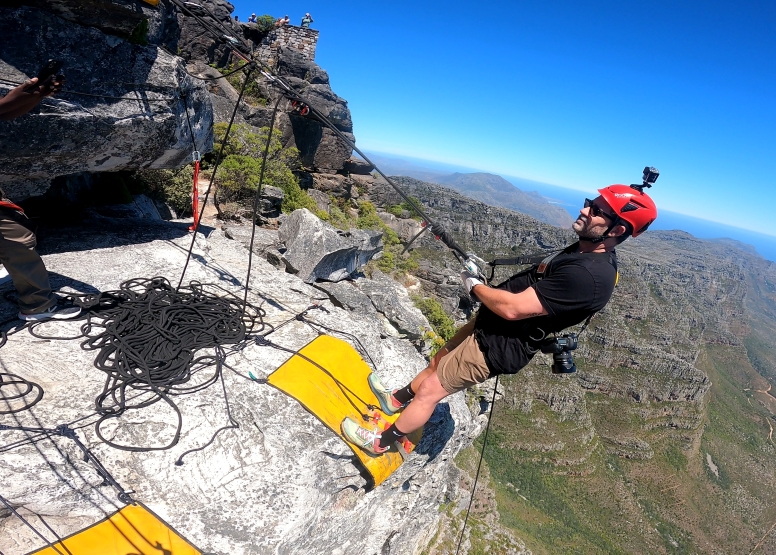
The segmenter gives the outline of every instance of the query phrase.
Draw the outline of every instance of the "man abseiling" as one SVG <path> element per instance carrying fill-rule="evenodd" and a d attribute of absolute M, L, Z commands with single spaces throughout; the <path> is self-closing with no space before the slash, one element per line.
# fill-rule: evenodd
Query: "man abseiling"
<path fill-rule="evenodd" d="M 383 454 L 398 440 L 423 426 L 429 419 L 437 404 L 447 396 L 501 374 L 514 374 L 524 367 L 539 350 L 543 340 L 564 329 L 579 324 L 603 308 L 611 297 L 617 278 L 616 246 L 629 237 L 642 234 L 657 217 L 657 209 L 652 199 L 637 186 L 613 185 L 599 190 L 600 195 L 593 200 L 587 199 L 572 227 L 579 240 L 551 259 L 543 272 L 535 266 L 519 273 L 497 286 L 489 287 L 469 272 L 462 272 L 462 281 L 467 291 L 482 303 L 477 316 L 459 330 L 455 335 L 431 360 L 428 366 L 403 388 L 391 391 L 381 385 L 374 373 L 369 376 L 369 383 L 386 415 L 402 411 L 395 423 L 382 432 L 362 426 L 348 417 L 341 424 L 343 434 L 350 442 L 375 455 Z"/>

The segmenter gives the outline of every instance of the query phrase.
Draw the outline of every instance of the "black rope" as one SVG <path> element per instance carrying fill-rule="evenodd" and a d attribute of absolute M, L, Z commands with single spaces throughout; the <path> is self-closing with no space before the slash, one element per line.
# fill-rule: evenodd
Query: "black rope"
<path fill-rule="evenodd" d="M 44 392 L 43 388 L 37 383 L 27 380 L 15 374 L 4 372 L 0 372 L 0 401 L 4 402 L 6 408 L 0 407 L 0 414 L 12 414 L 24 411 L 30 408 L 36 404 L 43 398 Z M 21 399 L 24 405 L 14 407 Z M 26 398 L 35 392 L 35 396 L 31 399 Z"/>
<path fill-rule="evenodd" d="M 490 425 L 493 414 L 498 386 L 498 382 L 499 376 L 497 375 L 495 379 L 494 390 L 489 414 L 479 460 L 476 471 L 470 499 L 467 509 L 465 518 L 456 550 L 456 555 L 458 555 L 461 545 L 472 506 L 474 499 L 477 484 L 482 461 L 484 457 L 484 452 L 487 441 Z"/>
<path fill-rule="evenodd" d="M 64 95 L 76 95 L 101 98 L 116 100 L 121 100 L 147 102 L 153 102 L 170 103 L 179 99 L 175 96 L 162 99 L 155 99 L 132 97 L 121 97 L 102 94 L 90 93 L 64 89 L 56 93 L 57 97 Z M 9 85 L 18 86 L 25 83 L 0 78 L 0 81 Z"/>
<path fill-rule="evenodd" d="M 262 326 L 263 310 L 250 304 L 244 304 L 240 298 L 218 285 L 193 282 L 187 287 L 174 289 L 164 277 L 147 279 L 136 278 L 122 283 L 119 290 L 103 292 L 97 295 L 77 295 L 76 302 L 86 308 L 86 320 L 81 327 L 82 349 L 98 351 L 93 364 L 107 375 L 102 392 L 95 399 L 96 414 L 100 416 L 95 425 L 96 434 L 104 442 L 114 448 L 131 451 L 147 451 L 167 449 L 178 443 L 182 425 L 182 416 L 172 397 L 202 390 L 216 382 L 221 377 L 222 345 L 242 343 L 257 326 Z M 177 415 L 176 430 L 168 445 L 157 447 L 122 445 L 104 438 L 101 427 L 104 423 L 125 413 L 151 406 L 159 401 L 167 403 Z M 192 384 L 192 377 L 215 364 L 213 375 Z M 30 327 L 30 334 L 40 339 L 66 339 L 61 337 L 44 335 L 34 327 Z M 196 355 L 201 349 L 216 349 L 215 355 Z"/>
<path fill-rule="evenodd" d="M 284 97 L 279 96 L 275 104 L 263 154 L 259 180 L 253 204 L 252 225 L 252 231 L 249 245 L 248 268 L 246 274 L 244 300 L 244 304 L 247 304 L 247 298 L 249 287 L 250 272 L 252 267 L 253 249 L 257 224 L 258 208 L 265 175 L 268 156 L 280 100 Z M 246 75 L 246 83 L 248 78 Z"/>
<path fill-rule="evenodd" d="M 66 555 L 61 551 L 50 541 L 42 534 L 15 509 L 1 494 L 0 496 L 0 503 L 1 503 L 18 518 L 28 527 L 50 547 L 56 551 L 60 555 Z"/>
<path fill-rule="evenodd" d="M 192 234 L 192 238 L 185 262 L 178 285 L 179 288 L 183 282 L 193 250 L 197 234 L 202 218 L 218 168 L 223 158 L 223 154 L 226 147 L 231 129 L 241 101 L 247 86 L 252 71 L 248 71 L 245 80 L 241 89 L 224 136 L 219 153 L 216 160 L 200 211 L 199 218 L 197 219 L 198 225 Z"/>

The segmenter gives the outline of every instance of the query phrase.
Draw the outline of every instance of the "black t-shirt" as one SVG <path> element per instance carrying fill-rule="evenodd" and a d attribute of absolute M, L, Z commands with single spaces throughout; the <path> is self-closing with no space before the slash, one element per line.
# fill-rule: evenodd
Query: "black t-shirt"
<path fill-rule="evenodd" d="M 483 305 L 480 310 L 475 323 L 475 335 L 492 375 L 516 373 L 527 364 L 538 350 L 541 340 L 547 336 L 582 322 L 589 316 L 604 307 L 609 300 L 615 285 L 617 272 L 615 252 L 603 253 L 561 253 L 552 260 L 542 279 L 538 279 L 535 267 L 517 274 L 495 288 L 518 293 L 530 287 L 534 288 L 547 315 L 512 321 L 503 319 Z"/>

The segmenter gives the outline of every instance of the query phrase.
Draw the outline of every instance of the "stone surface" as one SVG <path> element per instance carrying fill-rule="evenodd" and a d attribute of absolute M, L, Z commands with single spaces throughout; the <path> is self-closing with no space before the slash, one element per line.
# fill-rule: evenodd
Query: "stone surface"
<path fill-rule="evenodd" d="M 8 79 L 19 82 L 37 74 L 38 67 L 55 52 L 64 63 L 63 71 L 68 77 L 62 94 L 44 100 L 39 108 L 25 116 L 6 123 L 0 141 L 2 156 L 1 186 L 17 201 L 44 192 L 54 177 L 84 172 L 105 172 L 146 168 L 176 168 L 190 161 L 194 143 L 201 152 L 212 148 L 212 109 L 209 95 L 203 83 L 190 77 L 179 58 L 154 45 L 144 46 L 133 44 L 92 27 L 78 25 L 31 7 L 0 9 L 0 72 Z M 0 95 L 8 91 L 10 86 L 0 83 Z M 191 123 L 191 131 L 186 118 L 187 109 Z"/>
<path fill-rule="evenodd" d="M 453 486 L 452 459 L 481 430 L 485 420 L 472 417 L 460 393 L 439 405 L 417 450 L 387 482 L 369 493 L 348 446 L 292 399 L 272 387 L 242 377 L 250 373 L 263 379 L 289 357 L 288 352 L 250 342 L 241 351 L 229 353 L 222 384 L 174 398 L 184 418 L 180 443 L 169 450 L 146 452 L 119 451 L 100 442 L 94 434 L 93 418 L 80 421 L 77 434 L 119 483 L 205 552 L 239 555 L 274 553 L 372 553 L 413 554 L 433 537 L 440 514 L 436 508 Z M 162 275 L 177 283 L 190 242 L 186 224 L 94 218 L 87 228 L 67 228 L 48 231 L 40 247 L 55 286 L 81 292 L 115 289 L 124 279 Z M 39 514 L 61 538 L 93 523 L 120 506 L 113 489 L 105 485 L 71 440 L 54 436 L 0 451 L 0 479 L 4 485 L 2 495 L 48 537 L 54 537 L 40 523 Z M 377 374 L 388 387 L 402 386 L 426 363 L 407 341 L 384 336 L 377 317 L 365 311 L 341 309 L 327 301 L 327 295 L 254 256 L 248 300 L 266 310 L 262 333 L 291 320 L 268 337 L 273 343 L 295 351 L 317 336 L 314 330 L 293 318 L 316 302 L 327 309 L 308 312 L 311 320 L 352 335 L 374 363 Z M 102 390 L 104 377 L 92 364 L 95 353 L 81 350 L 78 340 L 40 340 L 25 332 L 13 335 L 0 351 L 3 368 L 37 382 L 46 390 L 43 400 L 25 413 L 0 416 L 0 422 L 12 425 L 52 427 L 92 415 L 95 396 Z M 242 297 L 249 251 L 212 229 L 206 239 L 199 235 L 184 279 L 216 284 Z M 174 430 L 175 415 L 159 403 L 122 419 L 114 437 L 144 445 L 166 443 Z M 0 552 L 25 553 L 46 545 L 17 518 L 0 516 Z M 228 423 L 225 399 L 239 428 L 222 431 L 208 448 L 185 456 L 183 466 L 173 464 L 186 450 L 204 445 L 217 430 Z M 79 322 L 48 323 L 41 331 L 58 336 L 78 335 Z M 0 439 L 5 445 L 27 437 L 23 432 L 0 431 Z M 6 318 L 16 310 L 10 303 L 0 304 L 0 317 Z"/>
<path fill-rule="evenodd" d="M 419 233 L 422 229 L 421 222 L 410 218 L 399 218 L 389 213 L 379 211 L 378 215 L 382 221 L 400 237 L 405 243 L 409 241 Z"/>
<path fill-rule="evenodd" d="M 308 189 L 307 193 L 316 203 L 318 209 L 326 213 L 328 213 L 332 203 L 331 197 L 324 192 L 316 189 Z"/>
<path fill-rule="evenodd" d="M 271 31 L 261 44 L 257 53 L 263 60 L 270 61 L 281 59 L 285 56 L 296 55 L 307 61 L 314 62 L 319 32 L 319 30 L 292 25 L 285 25 Z"/>
<path fill-rule="evenodd" d="M 346 161 L 344 168 L 345 171 L 350 174 L 365 175 L 369 175 L 375 169 L 373 165 L 359 158 L 352 157 Z"/>
<path fill-rule="evenodd" d="M 375 270 L 372 275 L 372 279 L 360 278 L 355 281 L 357 286 L 371 301 L 377 311 L 384 315 L 399 332 L 406 335 L 408 339 L 416 341 L 422 338 L 424 333 L 432 329 L 430 325 L 419 309 L 414 306 L 406 290 L 399 284 L 380 272 Z"/>
<path fill-rule="evenodd" d="M 309 283 L 317 280 L 338 281 L 348 278 L 378 253 L 382 251 L 382 233 L 363 230 L 339 231 L 321 221 L 306 209 L 301 209 L 295 211 L 284 219 L 279 231 L 279 238 L 285 245 L 287 250 L 283 254 L 283 258 L 290 272 L 298 274 L 300 278 Z"/>
<path fill-rule="evenodd" d="M 317 36 L 318 30 L 297 28 L 293 26 L 271 32 L 267 39 L 250 31 L 252 26 L 233 21 L 231 15 L 234 6 L 221 0 L 205 0 L 204 4 L 215 16 L 218 21 L 238 37 L 245 37 L 247 46 L 255 49 L 262 60 L 275 70 L 311 105 L 332 122 L 350 141 L 355 142 L 351 115 L 346 101 L 334 93 L 330 87 L 328 74 L 314 62 L 314 46 L 300 51 L 295 41 L 301 35 Z M 300 152 L 302 165 L 309 171 L 334 174 L 342 170 L 352 151 L 339 137 L 312 117 L 304 117 L 294 112 L 290 102 L 283 101 L 275 125 L 281 131 L 284 145 L 296 147 Z M 232 57 L 223 45 L 216 44 L 208 34 L 204 33 L 196 20 L 181 12 L 178 19 L 181 30 L 179 44 L 181 55 L 202 74 L 206 73 L 201 64 L 213 64 L 223 69 L 230 64 L 243 64 L 242 60 Z M 261 103 L 249 100 L 238 106 L 237 121 L 259 128 L 270 125 L 274 101 L 281 92 L 262 77 L 254 75 L 263 99 Z M 220 102 L 219 98 L 236 99 L 238 94 L 228 82 L 221 80 L 210 85 L 217 121 L 228 121 L 232 113 L 232 104 Z"/>

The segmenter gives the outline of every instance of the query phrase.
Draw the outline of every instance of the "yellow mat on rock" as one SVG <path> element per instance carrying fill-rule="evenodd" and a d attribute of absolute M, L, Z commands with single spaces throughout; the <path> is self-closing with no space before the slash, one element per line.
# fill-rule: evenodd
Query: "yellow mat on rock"
<path fill-rule="evenodd" d="M 141 504 L 128 505 L 105 519 L 50 546 L 33 552 L 29 555 L 155 555 L 201 555 L 201 551 L 194 547 L 151 511 Z"/>
<path fill-rule="evenodd" d="M 367 381 L 371 369 L 354 348 L 346 342 L 327 335 L 321 335 L 305 346 L 268 377 L 268 383 L 293 397 L 334 432 L 342 437 L 340 425 L 346 416 L 358 422 L 373 427 L 384 427 L 398 419 L 398 414 L 389 417 L 381 411 L 367 408 L 367 404 L 379 407 L 379 402 L 372 392 Z M 390 476 L 403 462 L 404 457 L 397 447 L 392 447 L 390 451 L 377 457 L 346 441 L 373 480 L 373 485 L 377 486 Z M 420 439 L 422 431 L 418 430 L 409 436 L 403 447 L 406 454 L 413 450 Z M 363 422 L 363 414 L 376 415 L 382 425 Z"/>

